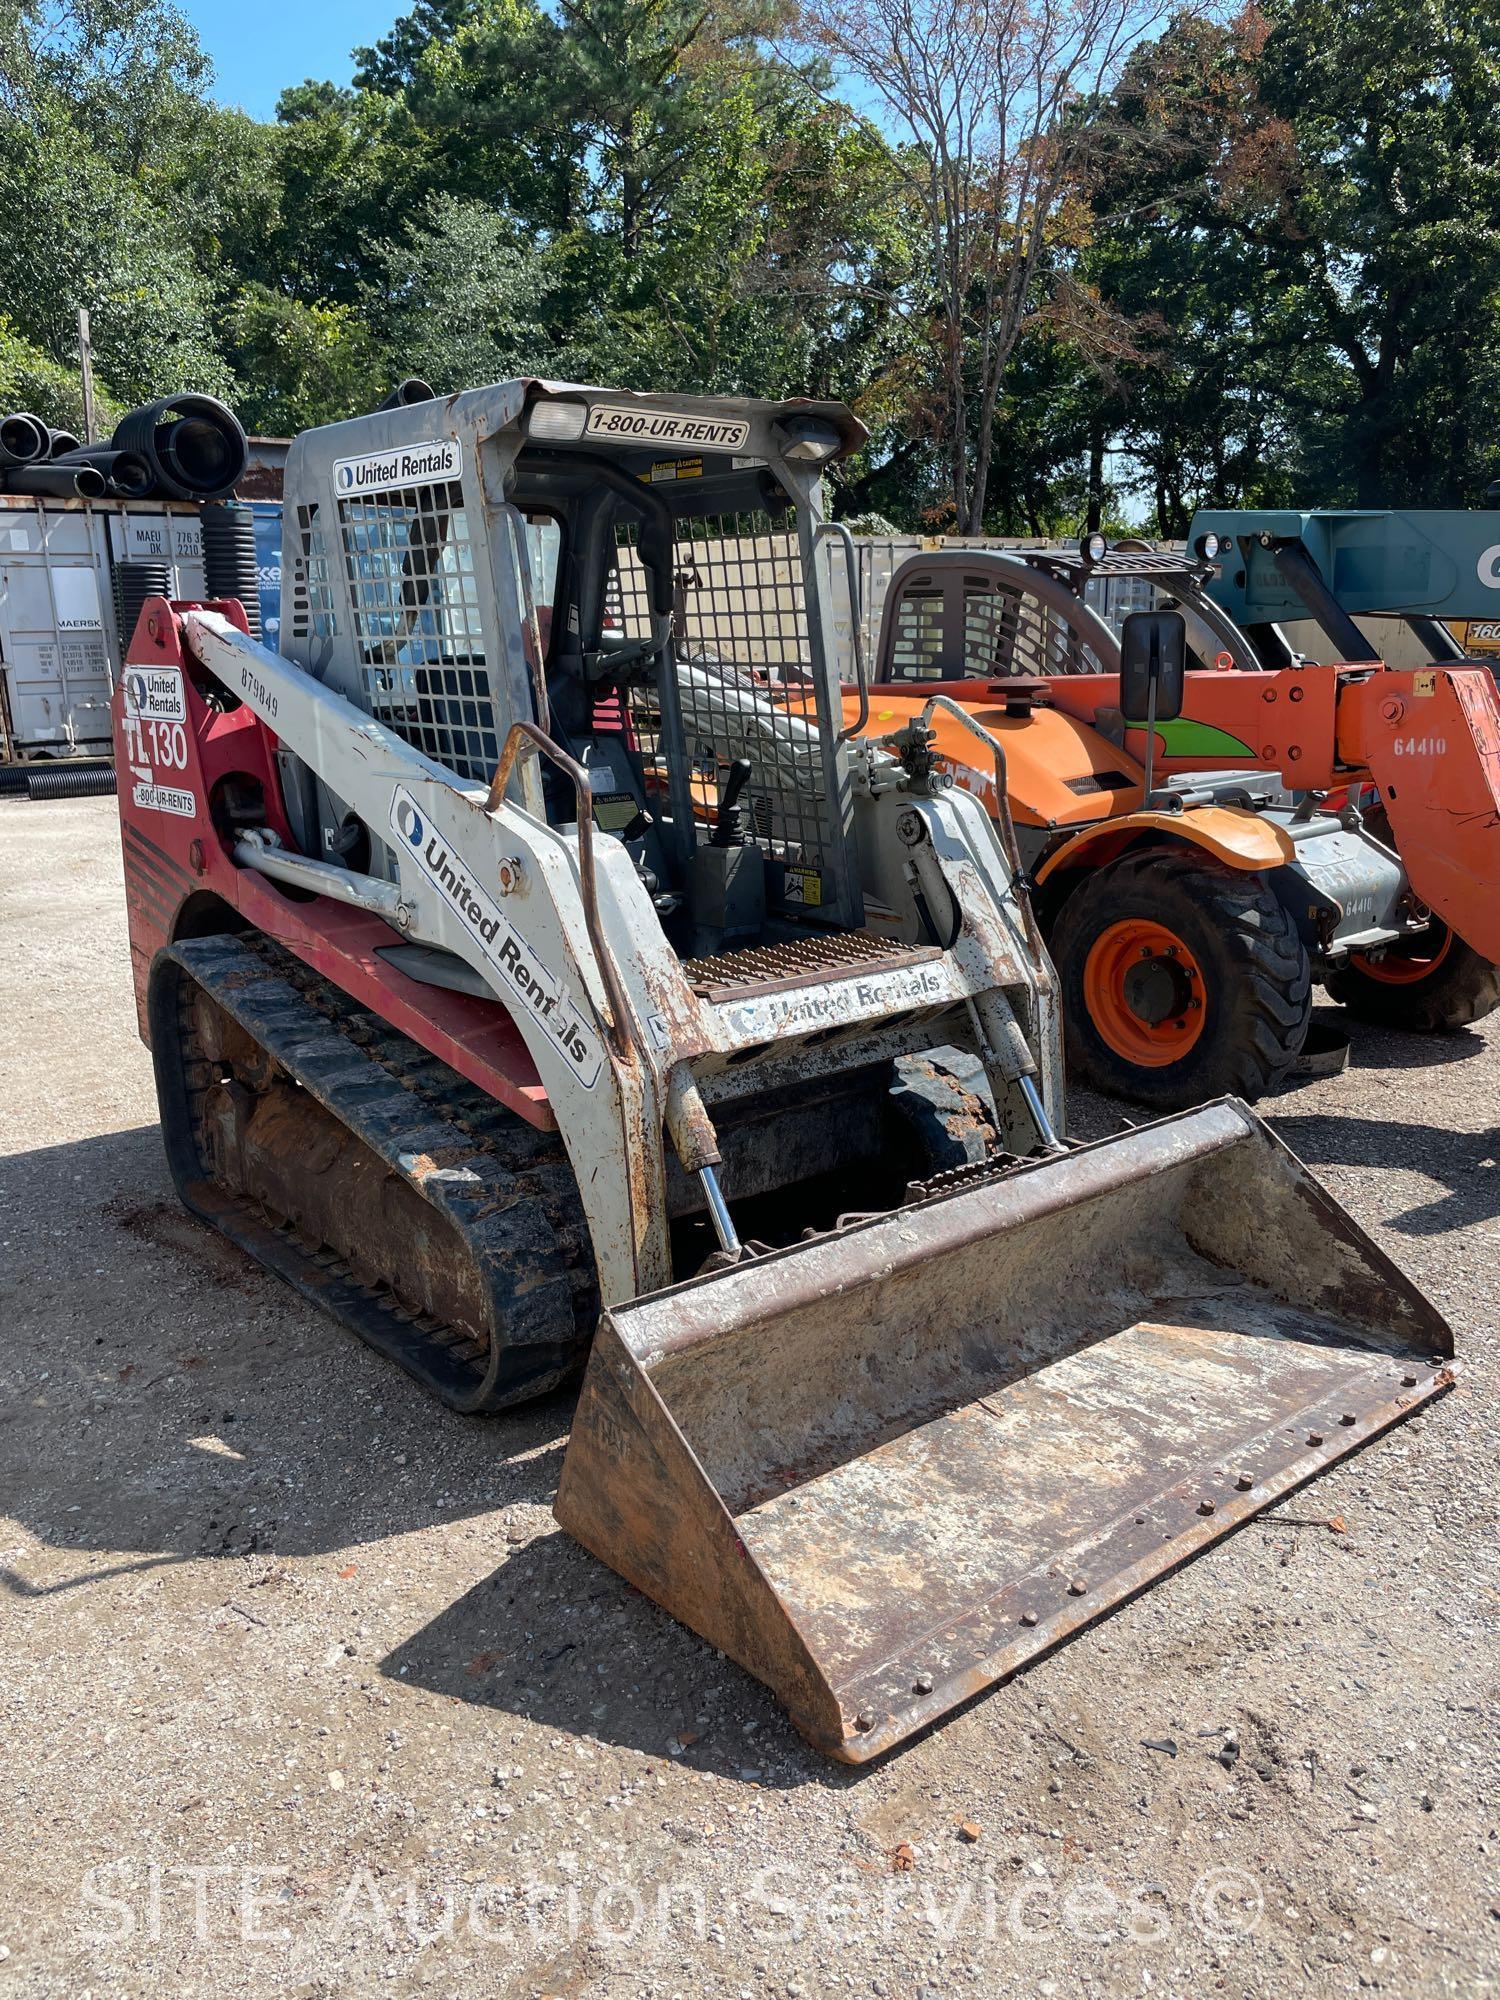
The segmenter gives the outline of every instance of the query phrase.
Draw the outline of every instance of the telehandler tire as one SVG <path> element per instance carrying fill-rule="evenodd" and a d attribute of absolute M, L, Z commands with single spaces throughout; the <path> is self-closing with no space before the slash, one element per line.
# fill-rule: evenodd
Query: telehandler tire
<path fill-rule="evenodd" d="M 1386 948 L 1379 957 L 1352 953 L 1340 967 L 1328 969 L 1322 981 L 1329 996 L 1358 1018 L 1374 1025 L 1423 1033 L 1453 1033 L 1491 1014 L 1500 1002 L 1500 967 L 1482 957 L 1436 918 L 1425 931 Z"/>
<path fill-rule="evenodd" d="M 1311 1014 L 1310 963 L 1293 921 L 1262 874 L 1229 870 L 1190 851 L 1154 848 L 1128 854 L 1088 877 L 1065 902 L 1052 927 L 1051 950 L 1059 971 L 1070 1074 L 1098 1090 L 1166 1113 L 1228 1093 L 1252 1101 L 1277 1088 L 1302 1050 Z"/>

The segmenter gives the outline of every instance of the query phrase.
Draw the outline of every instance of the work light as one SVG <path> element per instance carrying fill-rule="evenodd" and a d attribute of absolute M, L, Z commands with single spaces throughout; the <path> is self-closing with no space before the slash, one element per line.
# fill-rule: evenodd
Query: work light
<path fill-rule="evenodd" d="M 576 441 L 582 436 L 587 416 L 587 406 L 581 402 L 559 399 L 551 399 L 533 403 L 527 422 L 527 436 L 534 442 L 567 443 Z"/>

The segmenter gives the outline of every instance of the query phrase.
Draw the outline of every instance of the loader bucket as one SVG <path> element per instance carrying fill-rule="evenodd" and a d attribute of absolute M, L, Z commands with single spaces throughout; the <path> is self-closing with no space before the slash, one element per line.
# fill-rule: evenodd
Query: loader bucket
<path fill-rule="evenodd" d="M 880 1754 L 1098 1617 L 1449 1386 L 1450 1328 L 1257 1117 L 1228 1098 L 606 1311 L 590 1358 L 556 1503 L 557 1518 L 583 1545 L 774 1690 L 814 1746 L 852 1763 Z"/>

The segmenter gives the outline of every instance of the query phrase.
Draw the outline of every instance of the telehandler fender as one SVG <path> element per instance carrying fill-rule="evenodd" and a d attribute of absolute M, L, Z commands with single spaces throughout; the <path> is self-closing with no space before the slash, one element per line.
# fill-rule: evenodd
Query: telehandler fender
<path fill-rule="evenodd" d="M 1034 874 L 1039 885 L 1074 868 L 1100 868 L 1145 836 L 1155 842 L 1180 843 L 1203 850 L 1227 867 L 1244 872 L 1267 872 L 1295 860 L 1295 845 L 1279 827 L 1256 813 L 1241 808 L 1212 806 L 1174 812 L 1145 809 L 1123 815 L 1067 835 L 1048 854 Z"/>

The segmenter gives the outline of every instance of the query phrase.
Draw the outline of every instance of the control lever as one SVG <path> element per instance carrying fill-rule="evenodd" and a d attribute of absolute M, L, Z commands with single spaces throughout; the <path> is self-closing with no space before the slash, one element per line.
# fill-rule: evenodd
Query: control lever
<path fill-rule="evenodd" d="M 750 760 L 741 758 L 732 762 L 726 784 L 717 808 L 715 825 L 710 837 L 710 845 L 717 848 L 738 848 L 746 845 L 742 810 L 738 802 L 751 777 L 753 768 Z"/>

